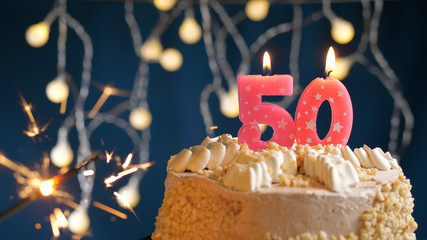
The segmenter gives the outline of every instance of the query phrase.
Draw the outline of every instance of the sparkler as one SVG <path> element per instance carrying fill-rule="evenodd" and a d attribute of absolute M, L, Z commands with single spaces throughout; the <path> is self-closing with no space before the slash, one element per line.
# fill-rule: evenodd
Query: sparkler
<path fill-rule="evenodd" d="M 21 175 L 28 177 L 28 183 L 37 182 L 35 179 L 39 180 L 40 184 L 38 188 L 34 188 L 30 194 L 2 212 L 0 214 L 0 223 L 10 217 L 24 208 L 37 199 L 43 196 L 47 197 L 53 194 L 56 187 L 71 177 L 75 175 L 84 167 L 91 162 L 101 159 L 99 153 L 92 153 L 91 157 L 85 161 L 81 164 L 74 167 L 62 174 L 57 175 L 47 180 L 41 181 L 41 176 L 37 172 L 31 171 L 27 168 L 21 165 L 15 163 L 4 156 L 0 154 L 0 164 L 4 166 Z M 54 228 L 53 224 L 51 228 Z"/>

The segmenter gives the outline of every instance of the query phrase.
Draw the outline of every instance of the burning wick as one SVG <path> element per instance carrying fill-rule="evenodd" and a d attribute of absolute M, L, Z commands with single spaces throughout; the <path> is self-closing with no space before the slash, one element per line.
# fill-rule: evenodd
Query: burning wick
<path fill-rule="evenodd" d="M 265 52 L 263 58 L 263 76 L 271 76 L 272 72 L 271 74 L 271 62 L 270 57 L 268 53 L 269 52 Z"/>

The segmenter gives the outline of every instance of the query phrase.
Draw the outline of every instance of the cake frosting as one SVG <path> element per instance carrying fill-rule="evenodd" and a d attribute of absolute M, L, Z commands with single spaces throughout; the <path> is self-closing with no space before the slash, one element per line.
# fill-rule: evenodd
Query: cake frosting
<path fill-rule="evenodd" d="M 152 235 L 152 239 L 375 239 L 379 238 L 392 239 L 415 239 L 414 231 L 418 227 L 411 214 L 413 210 L 413 201 L 410 182 L 405 177 L 396 160 L 389 153 L 385 153 L 379 148 L 372 149 L 366 146 L 352 150 L 347 146 L 322 146 L 294 145 L 290 150 L 271 142 L 267 149 L 257 152 L 251 150 L 244 144 L 239 146 L 236 139 L 228 135 L 223 135 L 215 138 L 207 138 L 199 145 L 186 149 L 171 157 L 168 163 L 165 196 L 157 218 L 155 231 Z"/>

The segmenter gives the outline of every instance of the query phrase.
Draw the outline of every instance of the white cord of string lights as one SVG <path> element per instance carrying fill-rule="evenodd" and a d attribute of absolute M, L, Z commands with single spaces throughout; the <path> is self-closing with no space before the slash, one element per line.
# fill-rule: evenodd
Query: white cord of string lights
<path fill-rule="evenodd" d="M 125 19 L 130 31 L 133 42 L 135 53 L 140 59 L 138 70 L 135 79 L 134 88 L 131 95 L 130 104 L 130 108 L 140 107 L 149 111 L 149 106 L 147 100 L 147 94 L 149 79 L 148 77 L 149 71 L 148 63 L 143 59 L 139 52 L 142 42 L 142 37 L 140 29 L 139 31 L 139 26 L 135 19 L 133 1 L 126 0 L 125 5 Z M 126 126 L 127 122 L 122 122 L 123 127 L 130 137 L 132 136 L 135 147 L 138 151 L 139 164 L 148 162 L 149 156 L 149 144 L 151 137 L 150 126 L 141 131 L 141 136 L 133 135 L 134 129 Z M 143 176 L 143 172 L 139 171 L 131 176 L 128 182 L 128 186 L 135 190 L 139 187 L 139 183 Z"/>
<path fill-rule="evenodd" d="M 83 65 L 82 78 L 80 90 L 75 103 L 74 110 L 75 125 L 78 135 L 79 146 L 78 149 L 77 164 L 80 164 L 91 155 L 91 147 L 85 124 L 85 116 L 84 105 L 89 92 L 89 88 L 91 80 L 91 75 L 93 51 L 92 42 L 90 37 L 82 26 L 78 21 L 68 14 L 66 14 L 66 19 L 69 27 L 74 30 L 77 35 L 82 41 L 84 50 Z M 80 205 L 83 209 L 87 210 L 91 203 L 91 197 L 94 181 L 94 176 L 84 176 L 81 170 L 78 175 L 78 180 L 82 191 L 81 194 Z M 86 170 L 91 170 L 95 171 L 95 164 L 92 162 L 85 167 Z M 68 117 L 74 118 L 70 114 Z"/>
<path fill-rule="evenodd" d="M 412 132 L 414 124 L 414 117 L 408 103 L 404 97 L 402 88 L 398 78 L 384 57 L 378 46 L 378 35 L 380 19 L 383 8 L 383 0 L 376 0 L 375 3 L 374 11 L 371 22 L 370 35 L 369 42 L 371 51 L 381 70 L 376 74 L 388 91 L 394 100 L 394 107 L 391 119 L 391 124 L 389 148 L 390 152 L 394 153 L 399 157 L 410 143 L 412 138 Z M 400 144 L 398 144 L 400 128 L 400 116 L 402 115 L 405 121 Z M 371 73 L 377 72 L 371 67 L 369 67 Z"/>
<path fill-rule="evenodd" d="M 357 51 L 347 57 L 351 64 L 357 62 L 365 66 L 369 72 L 377 77 L 384 86 L 394 101 L 389 138 L 389 151 L 399 159 L 406 148 L 410 143 L 412 136 L 412 132 L 414 121 L 413 115 L 409 105 L 403 95 L 403 90 L 398 78 L 384 57 L 378 46 L 378 38 L 380 18 L 383 7 L 383 0 L 376 0 L 373 14 L 371 14 L 370 0 L 362 0 L 361 3 L 363 7 L 362 13 L 364 21 L 364 29 L 358 46 Z M 338 19 L 338 18 L 332 10 L 330 0 L 323 0 L 322 3 L 323 10 L 328 20 L 332 23 Z M 375 60 L 378 63 L 379 67 L 372 64 L 364 55 L 368 45 L 368 43 Z M 399 134 L 401 131 L 401 114 L 405 121 L 401 139 L 399 145 Z"/>

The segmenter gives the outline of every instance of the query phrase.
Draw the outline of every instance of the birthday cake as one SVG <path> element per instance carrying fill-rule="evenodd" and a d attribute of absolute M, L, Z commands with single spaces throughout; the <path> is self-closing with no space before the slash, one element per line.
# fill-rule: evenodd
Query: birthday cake
<path fill-rule="evenodd" d="M 255 152 L 249 149 L 246 144 L 239 145 L 236 139 L 228 135 L 222 135 L 215 138 L 207 138 L 199 145 L 186 149 L 171 157 L 168 163 L 165 196 L 157 218 L 152 239 L 284 239 L 415 239 L 417 224 L 412 216 L 414 204 L 410 190 L 412 186 L 406 178 L 396 160 L 389 153 L 385 153 L 379 148 L 372 149 L 366 146 L 352 150 L 348 146 L 332 145 L 323 146 L 293 145 L 290 149 L 271 142 L 266 149 Z"/>

